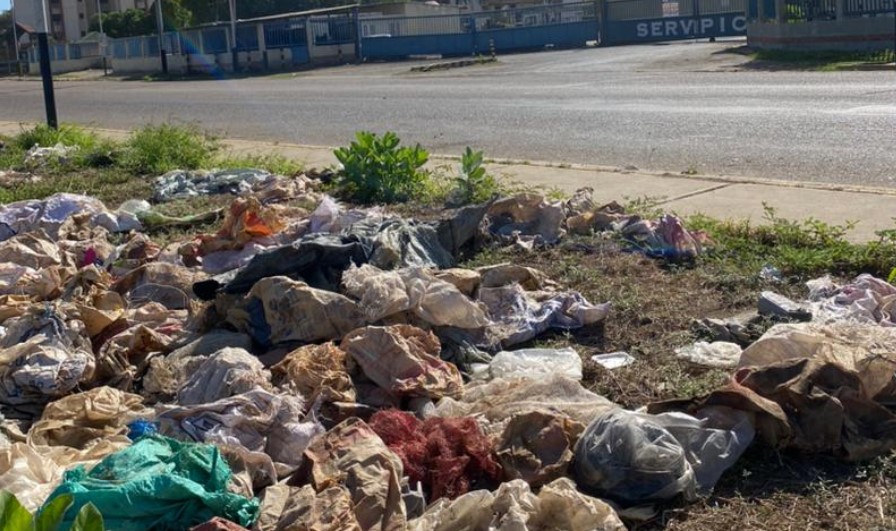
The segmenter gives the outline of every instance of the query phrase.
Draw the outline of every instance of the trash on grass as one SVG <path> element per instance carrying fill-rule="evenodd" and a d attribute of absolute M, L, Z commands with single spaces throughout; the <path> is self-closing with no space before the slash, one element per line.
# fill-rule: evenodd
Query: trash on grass
<path fill-rule="evenodd" d="M 616 352 L 593 355 L 590 359 L 605 368 L 611 370 L 624 367 L 630 365 L 636 361 L 635 358 L 626 352 L 619 351 L 621 352 Z"/>
<path fill-rule="evenodd" d="M 717 341 L 710 343 L 699 341 L 691 345 L 674 350 L 678 358 L 699 366 L 720 369 L 729 369 L 737 366 L 741 356 L 742 349 L 738 344 L 721 341 Z"/>

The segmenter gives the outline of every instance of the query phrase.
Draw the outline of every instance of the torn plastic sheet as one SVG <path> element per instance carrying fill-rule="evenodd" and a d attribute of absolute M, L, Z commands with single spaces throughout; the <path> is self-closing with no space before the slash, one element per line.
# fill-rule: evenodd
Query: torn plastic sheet
<path fill-rule="evenodd" d="M 293 341 L 302 342 L 312 342 L 339 339 L 365 323 L 360 310 L 355 302 L 339 294 L 310 287 L 302 282 L 294 281 L 286 277 L 270 277 L 258 281 L 248 295 L 245 310 L 232 309 L 228 315 L 228 321 L 238 329 L 248 332 L 260 345 L 267 346 Z"/>
<path fill-rule="evenodd" d="M 251 452 L 259 452 L 267 454 L 277 466 L 280 479 L 295 471 L 302 463 L 302 454 L 313 437 L 324 432 L 323 427 L 315 421 L 302 421 L 304 405 L 301 397 L 284 394 L 276 394 L 262 388 L 256 387 L 246 392 L 189 406 L 161 406 L 157 418 L 161 433 L 172 437 L 200 442 L 240 446 Z"/>
<path fill-rule="evenodd" d="M 550 329 L 570 330 L 597 323 L 605 319 L 611 308 L 610 303 L 592 305 L 578 292 L 526 292 L 518 283 L 499 288 L 480 288 L 479 297 L 488 309 L 489 316 L 496 325 L 496 334 L 503 337 L 502 345 L 506 347 L 525 342 Z"/>
<path fill-rule="evenodd" d="M 216 516 L 221 516 L 245 526 L 252 524 L 257 517 L 259 502 L 227 491 L 233 473 L 215 446 L 182 442 L 160 436 L 150 436 L 138 440 L 131 446 L 106 457 L 89 471 L 80 466 L 66 472 L 62 484 L 54 491 L 49 500 L 63 494 L 72 494 L 75 502 L 62 521 L 63 528 L 70 527 L 75 516 L 82 506 L 91 502 L 102 514 L 106 528 L 124 531 L 142 531 L 148 529 L 182 528 L 203 523 Z M 165 492 L 165 498 L 159 497 L 159 492 Z"/>
<path fill-rule="evenodd" d="M 578 492 L 574 483 L 567 478 L 560 478 L 544 486 L 537 495 L 530 490 L 529 485 L 520 479 L 502 483 L 495 491 L 479 490 L 468 493 L 454 500 L 443 499 L 429 506 L 423 516 L 408 523 L 412 531 L 452 531 L 458 529 L 488 529 L 522 531 L 544 531 L 560 529 L 567 531 L 624 531 L 626 527 L 612 508 L 604 502 Z"/>
<path fill-rule="evenodd" d="M 370 326 L 353 331 L 344 338 L 340 346 L 361 368 L 368 378 L 392 395 L 440 398 L 446 396 L 459 397 L 464 389 L 458 367 L 439 359 L 440 345 L 436 335 L 408 325 L 396 325 L 385 327 Z"/>
<path fill-rule="evenodd" d="M 502 198 L 495 201 L 490 205 L 487 215 L 490 233 L 503 241 L 512 242 L 520 241 L 538 245 L 555 243 L 566 233 L 562 226 L 564 219 L 564 213 L 562 203 L 550 203 L 541 195 L 530 193 L 525 193 L 514 196 Z"/>
<path fill-rule="evenodd" d="M 463 396 L 459 399 L 443 398 L 436 405 L 435 414 L 444 417 L 478 416 L 503 430 L 503 424 L 514 415 L 536 411 L 563 415 L 583 424 L 588 424 L 597 416 L 619 406 L 603 397 L 585 389 L 578 381 L 552 374 L 548 379 L 536 380 L 523 378 L 509 379 L 497 379 L 487 382 L 471 382 L 464 386 Z"/>
<path fill-rule="evenodd" d="M 134 215 L 126 212 L 112 213 L 97 199 L 88 196 L 64 193 L 58 193 L 41 200 L 27 200 L 11 203 L 0 207 L 0 241 L 4 241 L 17 234 L 43 230 L 53 239 L 58 239 L 60 227 L 70 218 L 76 215 L 85 216 L 91 221 L 91 225 L 101 226 L 112 232 L 126 232 L 132 230 L 140 230 L 140 224 Z"/>
<path fill-rule="evenodd" d="M 194 284 L 193 290 L 201 300 L 213 300 L 219 288 L 229 294 L 242 294 L 247 292 L 259 281 L 267 277 L 283 276 L 302 281 L 315 288 L 337 292 L 341 281 L 342 273 L 352 265 L 367 263 L 372 251 L 370 247 L 351 237 L 317 236 L 300 240 L 296 243 L 257 254 L 241 269 L 233 271 L 222 277 Z"/>
<path fill-rule="evenodd" d="M 58 312 L 50 307 L 45 312 L 29 314 L 5 321 L 7 332 L 0 343 L 0 404 L 29 405 L 40 404 L 64 396 L 81 384 L 88 384 L 93 377 L 96 362 L 82 322 L 74 320 L 67 321 Z"/>
<path fill-rule="evenodd" d="M 363 420 L 350 418 L 314 440 L 304 454 L 309 464 L 306 475 L 296 474 L 289 482 L 309 482 L 317 493 L 321 494 L 333 487 L 344 487 L 349 493 L 355 518 L 362 529 L 375 529 L 383 531 L 403 531 L 407 525 L 406 511 L 401 493 L 401 479 L 404 474 L 401 461 Z"/>
<path fill-rule="evenodd" d="M 343 276 L 343 284 L 347 293 L 359 300 L 359 305 L 369 322 L 376 322 L 386 317 L 403 312 L 409 311 L 432 326 L 448 326 L 471 329 L 487 327 L 490 323 L 483 308 L 458 290 L 453 284 L 439 279 L 424 268 L 409 268 L 396 271 L 382 271 L 368 263 L 358 268 L 350 268 Z"/>
<path fill-rule="evenodd" d="M 157 202 L 165 202 L 180 199 L 186 199 L 202 195 L 227 194 L 239 195 L 251 191 L 256 185 L 265 184 L 277 178 L 266 171 L 254 169 L 229 169 L 214 171 L 193 171 L 175 170 L 167 173 L 155 179 L 152 184 L 153 190 L 152 201 Z"/>
<path fill-rule="evenodd" d="M 896 327 L 896 287 L 885 281 L 863 273 L 851 282 L 842 286 L 836 286 L 830 280 L 818 279 L 809 283 L 811 291 L 810 296 L 812 311 L 817 322 L 835 322 L 850 321 L 875 324 L 890 327 Z"/>

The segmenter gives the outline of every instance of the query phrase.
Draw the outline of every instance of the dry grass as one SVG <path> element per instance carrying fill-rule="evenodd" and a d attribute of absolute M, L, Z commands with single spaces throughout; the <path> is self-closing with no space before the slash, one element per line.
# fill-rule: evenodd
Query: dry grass
<path fill-rule="evenodd" d="M 796 298 L 806 295 L 802 282 L 770 284 L 759 279 L 755 271 L 742 270 L 729 264 L 707 261 L 688 267 L 669 267 L 638 254 L 621 252 L 616 245 L 596 238 L 573 239 L 558 247 L 531 253 L 509 250 L 487 250 L 465 265 L 474 266 L 507 261 L 538 268 L 567 287 L 581 292 L 592 302 L 612 301 L 614 308 L 603 326 L 539 339 L 533 345 L 550 347 L 573 346 L 586 358 L 583 385 L 626 407 L 637 408 L 655 400 L 700 395 L 721 385 L 729 375 L 728 371 L 698 369 L 676 359 L 673 350 L 697 339 L 690 331 L 691 321 L 706 317 L 724 317 L 754 309 L 761 290 L 771 289 Z M 755 445 L 735 466 L 725 474 L 711 497 L 694 504 L 668 503 L 651 522 L 627 522 L 632 530 L 702 531 L 711 530 L 873 530 L 896 529 L 896 466 L 887 457 L 861 466 L 823 457 L 809 457 L 793 453 L 783 454 Z M 591 354 L 624 350 L 638 359 L 633 365 L 610 371 L 590 361 Z"/>

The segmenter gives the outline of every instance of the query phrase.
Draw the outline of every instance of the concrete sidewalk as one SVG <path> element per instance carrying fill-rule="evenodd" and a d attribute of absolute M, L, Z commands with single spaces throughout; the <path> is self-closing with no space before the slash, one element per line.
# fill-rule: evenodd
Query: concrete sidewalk
<path fill-rule="evenodd" d="M 646 197 L 660 201 L 665 210 L 683 215 L 701 213 L 720 219 L 749 219 L 756 223 L 762 222 L 765 204 L 774 208 L 780 217 L 799 220 L 811 218 L 834 224 L 857 223 L 848 235 L 854 242 L 876 239 L 875 231 L 896 228 L 896 189 L 874 188 L 857 188 L 813 183 L 702 175 L 689 176 L 646 172 L 634 168 L 624 169 L 587 165 L 572 165 L 544 162 L 494 161 L 487 165 L 493 174 L 527 185 L 559 189 L 570 193 L 584 186 L 593 187 L 596 202 L 621 201 Z M 337 164 L 331 147 L 265 142 L 242 139 L 227 139 L 222 141 L 226 149 L 236 154 L 277 154 L 304 162 L 306 166 L 321 168 Z M 0 121 L 0 134 L 11 135 L 20 132 L 22 124 Z M 434 155 L 430 164 L 436 166 L 447 164 L 456 168 L 458 157 Z M 126 138 L 128 131 L 97 129 L 101 133 L 117 139 Z"/>

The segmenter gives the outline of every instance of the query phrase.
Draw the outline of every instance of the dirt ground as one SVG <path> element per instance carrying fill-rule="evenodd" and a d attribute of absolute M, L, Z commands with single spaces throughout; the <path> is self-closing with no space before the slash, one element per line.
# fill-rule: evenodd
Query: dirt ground
<path fill-rule="evenodd" d="M 759 293 L 766 288 L 797 298 L 807 295 L 802 283 L 768 283 L 755 276 L 723 274 L 716 263 L 699 263 L 692 267 L 669 267 L 636 253 L 622 252 L 617 246 L 594 237 L 570 241 L 558 247 L 531 253 L 506 250 L 485 251 L 465 265 L 482 265 L 507 261 L 540 269 L 569 288 L 581 291 L 590 302 L 612 301 L 612 313 L 599 329 L 577 331 L 537 340 L 533 346 L 572 346 L 586 359 L 583 385 L 631 409 L 656 400 L 699 395 L 721 385 L 729 375 L 728 371 L 698 369 L 674 358 L 674 349 L 697 340 L 690 327 L 693 320 L 708 317 L 726 317 L 755 309 Z M 712 496 L 693 505 L 679 502 L 662 507 L 657 517 L 645 522 L 627 521 L 631 530 L 701 531 L 723 529 L 768 530 L 880 530 L 896 528 L 896 465 L 890 456 L 869 463 L 849 464 L 830 458 L 775 452 L 756 443 L 722 478 Z M 627 351 L 638 360 L 633 365 L 610 371 L 589 360 L 594 353 Z"/>

